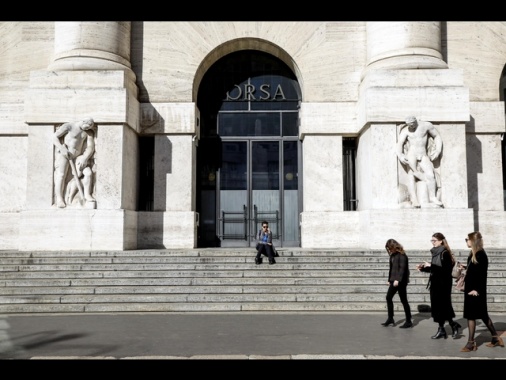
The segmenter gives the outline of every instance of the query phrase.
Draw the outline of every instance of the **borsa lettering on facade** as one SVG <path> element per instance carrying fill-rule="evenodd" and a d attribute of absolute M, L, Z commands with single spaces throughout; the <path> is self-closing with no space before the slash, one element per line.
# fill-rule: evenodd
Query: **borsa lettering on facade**
<path fill-rule="evenodd" d="M 286 100 L 281 84 L 278 84 L 274 92 L 271 90 L 271 85 L 267 84 L 263 84 L 259 86 L 258 90 L 254 85 L 250 84 L 246 84 L 242 87 L 236 84 L 233 90 L 227 91 L 226 96 L 226 100 L 231 101 L 257 100 L 261 101 L 265 101 Z"/>

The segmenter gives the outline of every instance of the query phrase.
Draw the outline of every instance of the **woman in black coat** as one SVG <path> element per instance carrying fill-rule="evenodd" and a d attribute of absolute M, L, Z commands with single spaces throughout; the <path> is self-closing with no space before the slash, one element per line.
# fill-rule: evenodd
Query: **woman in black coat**
<path fill-rule="evenodd" d="M 382 325 L 386 327 L 390 325 L 395 325 L 394 316 L 393 296 L 398 292 L 404 311 L 406 318 L 404 324 L 399 327 L 402 328 L 408 328 L 413 327 L 411 311 L 407 296 L 407 286 L 409 282 L 409 272 L 408 257 L 405 252 L 402 245 L 393 239 L 388 239 L 385 245 L 386 250 L 389 255 L 389 270 L 388 281 L 387 283 L 389 286 L 386 297 L 388 316 L 387 320 Z"/>
<path fill-rule="evenodd" d="M 433 247 L 431 250 L 431 263 L 425 262 L 417 266 L 418 271 L 429 272 L 430 276 L 427 286 L 430 292 L 431 314 L 434 322 L 438 323 L 438 329 L 435 335 L 431 337 L 432 339 L 447 338 L 447 334 L 444 325 L 447 320 L 452 328 L 452 337 L 457 338 L 461 325 L 453 320 L 455 316 L 451 298 L 453 285 L 452 270 L 455 260 L 443 233 L 433 233 L 431 240 Z"/>
<path fill-rule="evenodd" d="M 468 257 L 464 289 L 464 308 L 463 315 L 468 321 L 469 338 L 467 343 L 461 350 L 461 352 L 477 351 L 476 343 L 474 339 L 476 327 L 476 320 L 481 319 L 492 335 L 492 341 L 486 345 L 489 347 L 499 346 L 504 347 L 503 339 L 499 337 L 492 321 L 488 314 L 487 301 L 487 285 L 488 257 L 483 247 L 483 239 L 480 232 L 473 232 L 468 234 L 468 238 L 465 239 L 467 244 L 471 251 Z"/>

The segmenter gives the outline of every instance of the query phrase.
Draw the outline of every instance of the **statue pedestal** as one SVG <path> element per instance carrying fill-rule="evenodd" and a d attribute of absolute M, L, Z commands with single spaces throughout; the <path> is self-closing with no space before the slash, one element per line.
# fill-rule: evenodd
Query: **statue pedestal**
<path fill-rule="evenodd" d="M 339 248 L 364 249 L 384 249 L 385 243 L 389 238 L 395 239 L 401 243 L 407 251 L 412 250 L 431 250 L 430 238 L 436 231 L 444 234 L 452 249 L 467 249 L 464 239 L 468 233 L 475 230 L 474 223 L 474 213 L 472 209 L 418 208 L 411 209 L 379 209 L 354 212 L 347 211 L 341 212 L 305 212 L 301 213 L 302 221 L 301 238 L 302 248 L 313 248 L 330 249 Z"/>
<path fill-rule="evenodd" d="M 120 210 L 70 209 L 51 208 L 53 209 L 22 211 L 21 216 L 19 234 L 19 250 L 23 251 L 32 250 L 120 250 L 137 248 L 137 213 L 133 211 Z"/>

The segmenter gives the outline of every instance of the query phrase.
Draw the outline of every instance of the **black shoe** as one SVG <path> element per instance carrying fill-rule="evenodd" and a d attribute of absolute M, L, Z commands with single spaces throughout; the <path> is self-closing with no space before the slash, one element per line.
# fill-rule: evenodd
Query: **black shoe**
<path fill-rule="evenodd" d="M 430 337 L 433 339 L 438 339 L 442 338 L 446 339 L 447 338 L 447 334 L 445 328 L 443 327 L 439 327 L 437 332 L 434 336 Z"/>
<path fill-rule="evenodd" d="M 272 260 L 269 260 L 269 265 L 277 264 L 276 263 L 276 262 L 273 258 Z"/>
<path fill-rule="evenodd" d="M 383 323 L 380 324 L 386 327 L 390 325 L 390 323 L 393 327 L 395 324 L 395 322 L 393 318 L 389 318 Z"/>
<path fill-rule="evenodd" d="M 454 339 L 458 337 L 459 333 L 459 329 L 463 328 L 462 327 L 459 323 L 455 322 L 451 325 L 452 331 L 452 338 Z"/>
<path fill-rule="evenodd" d="M 257 258 L 256 256 L 255 260 L 255 264 L 257 265 L 262 264 L 262 258 Z"/>
<path fill-rule="evenodd" d="M 400 328 L 409 328 L 413 327 L 413 323 L 410 321 L 404 321 L 406 322 L 402 325 L 398 327 Z"/>

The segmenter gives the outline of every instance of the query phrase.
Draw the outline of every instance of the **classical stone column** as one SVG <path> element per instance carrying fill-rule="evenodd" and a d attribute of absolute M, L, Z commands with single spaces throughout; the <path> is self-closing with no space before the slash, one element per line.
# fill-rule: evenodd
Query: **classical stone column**
<path fill-rule="evenodd" d="M 366 26 L 367 40 L 367 67 L 363 75 L 364 77 L 370 69 L 443 69 L 448 67 L 442 58 L 441 49 L 441 27 L 440 22 L 367 22 Z"/>
<path fill-rule="evenodd" d="M 97 22 L 55 22 L 55 49 L 54 60 L 48 69 L 56 71 L 65 70 L 130 70 L 130 42 L 131 22 L 107 22 L 99 21 Z"/>

